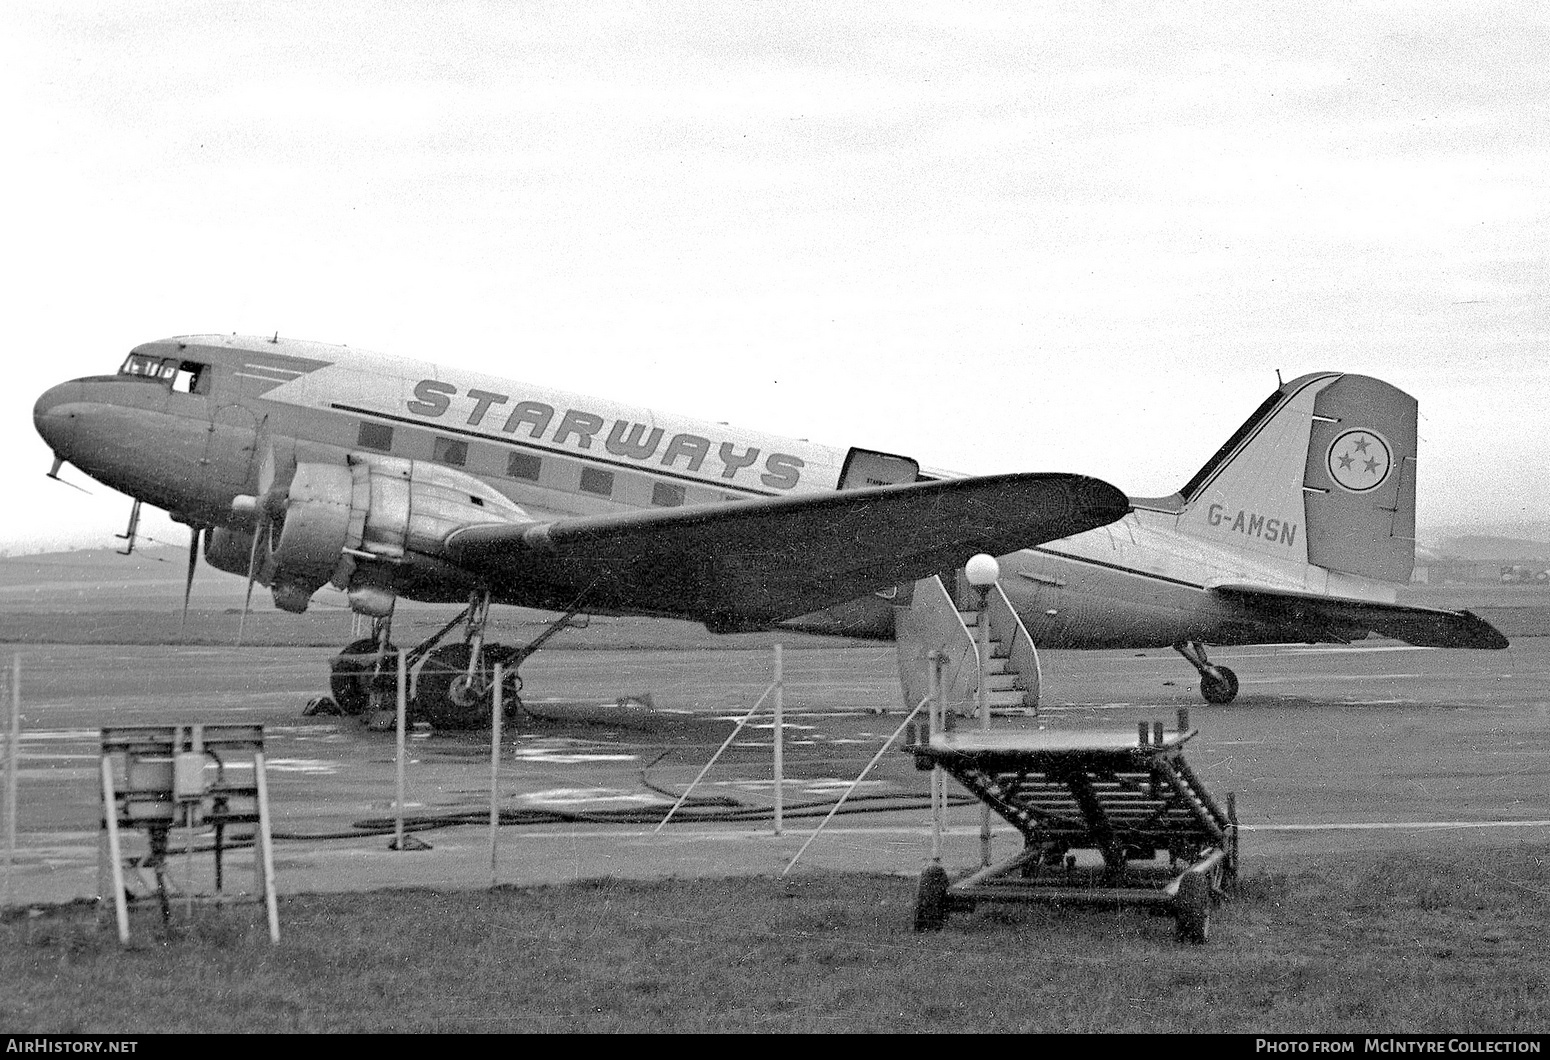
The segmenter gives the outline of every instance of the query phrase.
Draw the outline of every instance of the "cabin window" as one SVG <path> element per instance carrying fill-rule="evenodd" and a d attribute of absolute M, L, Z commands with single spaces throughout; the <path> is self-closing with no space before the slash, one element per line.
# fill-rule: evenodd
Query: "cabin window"
<path fill-rule="evenodd" d="M 540 475 L 541 461 L 539 457 L 526 453 L 514 452 L 509 454 L 507 472 L 509 477 L 531 481 L 538 481 Z"/>
<path fill-rule="evenodd" d="M 435 437 L 433 453 L 433 461 L 440 463 L 460 467 L 466 465 L 468 453 L 468 443 L 462 440 L 440 437 Z"/>
<path fill-rule="evenodd" d="M 386 452 L 391 450 L 393 438 L 393 428 L 387 425 L 370 422 L 363 422 L 360 426 L 357 445 L 362 448 Z"/>
<path fill-rule="evenodd" d="M 606 496 L 611 495 L 614 481 L 614 472 L 592 467 L 585 467 L 581 470 L 580 485 L 581 491 Z"/>
<path fill-rule="evenodd" d="M 685 486 L 661 482 L 654 482 L 652 493 L 652 504 L 658 506 L 682 506 L 685 502 Z"/>
<path fill-rule="evenodd" d="M 172 389 L 176 392 L 195 394 L 205 394 L 209 392 L 210 372 L 208 365 L 186 361 L 177 364 L 173 380 Z"/>

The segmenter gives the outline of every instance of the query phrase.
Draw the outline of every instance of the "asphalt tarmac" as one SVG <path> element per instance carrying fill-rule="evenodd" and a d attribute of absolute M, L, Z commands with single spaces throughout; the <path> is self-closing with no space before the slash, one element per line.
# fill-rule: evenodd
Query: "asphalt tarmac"
<path fill-rule="evenodd" d="M 100 810 L 99 731 L 103 726 L 239 723 L 264 725 L 278 893 L 558 883 L 584 878 L 779 874 L 807 843 L 791 873 L 844 870 L 915 874 L 929 855 L 927 778 L 895 744 L 852 792 L 850 804 L 808 845 L 814 827 L 904 720 L 892 645 L 786 650 L 783 828 L 775 835 L 772 727 L 767 712 L 739 733 L 673 822 L 655 827 L 770 684 L 774 657 L 766 651 L 548 651 L 535 656 L 524 669 L 528 712 L 501 742 L 497 850 L 490 854 L 490 733 L 411 733 L 405 767 L 407 828 L 430 849 L 395 851 L 395 734 L 367 732 L 356 719 L 300 714 L 324 683 L 329 650 L 31 646 L 19 650 L 23 711 L 17 845 L 5 885 L 9 905 L 54 903 L 96 896 Z M 1135 731 L 1138 720 L 1175 724 L 1178 707 L 1189 710 L 1188 760 L 1214 795 L 1236 794 L 1244 868 L 1329 865 L 1355 850 L 1501 849 L 1550 841 L 1550 638 L 1523 638 L 1502 652 L 1440 651 L 1374 641 L 1346 648 L 1282 646 L 1219 650 L 1211 658 L 1236 670 L 1242 690 L 1235 704 L 1218 708 L 1201 702 L 1193 670 L 1172 651 L 1045 652 L 1041 715 L 996 718 L 994 726 Z M 943 860 L 951 872 L 978 864 L 978 804 L 952 808 Z M 228 888 L 252 889 L 249 853 L 227 851 Z M 205 835 L 196 841 L 194 890 L 209 891 L 213 858 Z M 997 856 L 1017 850 L 1017 835 L 1003 824 L 996 832 Z M 182 855 L 174 857 L 174 882 L 184 885 Z"/>

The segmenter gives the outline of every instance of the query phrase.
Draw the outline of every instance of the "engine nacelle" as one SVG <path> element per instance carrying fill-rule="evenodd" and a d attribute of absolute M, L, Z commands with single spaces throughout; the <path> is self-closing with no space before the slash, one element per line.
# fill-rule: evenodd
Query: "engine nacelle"
<path fill-rule="evenodd" d="M 352 608 L 376 616 L 392 609 L 394 571 L 413 564 L 416 556 L 435 557 L 453 529 L 494 522 L 534 522 L 520 507 L 474 476 L 439 465 L 404 459 L 351 454 L 346 465 L 299 463 L 284 499 L 283 513 L 276 516 L 266 573 L 278 608 L 303 612 L 314 592 L 328 582 L 351 591 Z"/>
<path fill-rule="evenodd" d="M 216 527 L 206 532 L 204 544 L 204 556 L 209 565 L 225 572 L 246 576 L 253 556 L 253 542 L 254 536 L 252 532 L 224 527 Z"/>

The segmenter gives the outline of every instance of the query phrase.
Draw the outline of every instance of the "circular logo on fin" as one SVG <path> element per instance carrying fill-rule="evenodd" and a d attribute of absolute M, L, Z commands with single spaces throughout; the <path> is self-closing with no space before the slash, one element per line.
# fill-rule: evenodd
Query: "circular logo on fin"
<path fill-rule="evenodd" d="M 1327 456 L 1327 466 L 1331 479 L 1339 486 L 1348 491 L 1358 493 L 1368 492 L 1382 485 L 1388 476 L 1392 465 L 1391 448 L 1385 439 L 1372 430 L 1359 429 L 1347 431 L 1339 435 L 1330 446 Z"/>

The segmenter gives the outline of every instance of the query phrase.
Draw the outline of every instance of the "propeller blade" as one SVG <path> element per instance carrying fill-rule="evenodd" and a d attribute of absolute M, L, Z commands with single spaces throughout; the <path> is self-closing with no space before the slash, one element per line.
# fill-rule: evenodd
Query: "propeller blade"
<path fill-rule="evenodd" d="M 259 471 L 258 496 L 263 498 L 273 487 L 277 472 L 275 450 L 268 430 L 267 415 L 259 427 L 259 445 L 261 454 Z"/>
<path fill-rule="evenodd" d="M 189 610 L 192 586 L 197 566 L 201 543 L 202 529 L 198 527 L 191 527 L 191 533 L 185 589 L 180 630 L 180 642 L 185 641 L 187 620 Z"/>
<path fill-rule="evenodd" d="M 261 534 L 267 538 L 269 523 L 265 518 L 254 531 L 250 554 L 245 601 L 239 624 L 239 629 L 235 646 L 240 647 L 242 642 L 247 617 L 250 609 L 252 592 L 257 572 L 259 542 Z"/>
<path fill-rule="evenodd" d="M 274 495 L 274 488 L 277 475 L 277 460 L 267 416 L 260 422 L 257 440 L 260 456 L 257 502 L 257 523 L 254 528 L 250 554 L 246 594 L 236 645 L 240 648 L 251 603 L 252 592 L 259 568 L 259 542 L 262 537 L 267 552 L 271 544 L 274 518 L 283 513 L 283 495 Z"/>

